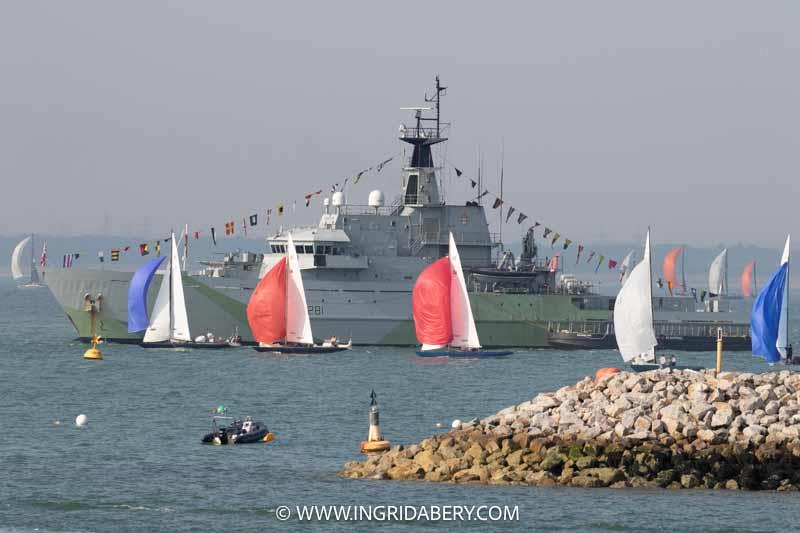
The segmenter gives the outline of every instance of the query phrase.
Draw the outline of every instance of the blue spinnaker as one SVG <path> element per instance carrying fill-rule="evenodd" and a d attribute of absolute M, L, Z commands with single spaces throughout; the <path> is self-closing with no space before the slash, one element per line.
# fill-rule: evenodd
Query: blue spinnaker
<path fill-rule="evenodd" d="M 128 298 L 128 332 L 132 333 L 144 330 L 148 327 L 149 321 L 147 310 L 147 292 L 153 277 L 158 268 L 166 258 L 164 257 L 156 257 L 146 263 L 136 271 L 129 285 Z"/>
<path fill-rule="evenodd" d="M 753 355 L 761 356 L 769 363 L 780 362 L 781 356 L 777 348 L 778 332 L 785 286 L 787 282 L 788 262 L 781 265 L 772 276 L 769 281 L 760 291 L 754 303 L 751 315 L 751 327 L 752 349 Z"/>

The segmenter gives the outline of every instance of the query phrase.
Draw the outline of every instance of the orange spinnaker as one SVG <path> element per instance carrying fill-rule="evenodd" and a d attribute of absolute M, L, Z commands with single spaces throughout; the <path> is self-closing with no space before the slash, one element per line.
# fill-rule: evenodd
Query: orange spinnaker
<path fill-rule="evenodd" d="M 753 280 L 753 276 L 755 265 L 755 261 L 751 261 L 745 266 L 741 276 L 741 285 L 742 293 L 744 297 L 752 297 Z"/>
<path fill-rule="evenodd" d="M 422 344 L 445 345 L 450 343 L 453 337 L 451 320 L 450 291 L 452 271 L 449 258 L 444 257 L 431 264 L 422 271 L 414 285 L 412 293 L 412 306 L 414 323 L 417 338 Z"/>
<path fill-rule="evenodd" d="M 270 269 L 268 273 L 261 279 L 250 298 L 247 307 L 247 317 L 250 328 L 256 341 L 264 343 L 272 343 L 283 340 L 286 336 L 287 280 L 287 261 L 284 257 Z"/>
<path fill-rule="evenodd" d="M 677 281 L 677 260 L 683 250 L 683 247 L 678 247 L 668 252 L 664 259 L 662 270 L 664 281 L 673 288 L 680 286 Z"/>

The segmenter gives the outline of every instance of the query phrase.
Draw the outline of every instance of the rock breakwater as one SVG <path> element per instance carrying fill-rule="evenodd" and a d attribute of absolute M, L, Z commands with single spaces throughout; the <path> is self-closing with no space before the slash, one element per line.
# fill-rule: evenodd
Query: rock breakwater
<path fill-rule="evenodd" d="M 800 374 L 784 371 L 761 374 L 676 371 L 657 370 L 645 373 L 620 372 L 597 382 L 589 378 L 551 393 L 542 393 L 530 400 L 504 409 L 482 420 L 477 419 L 409 446 L 394 446 L 389 452 L 346 464 L 340 474 L 346 477 L 464 483 L 562 485 L 585 487 L 640 487 L 796 490 L 800 487 Z"/>

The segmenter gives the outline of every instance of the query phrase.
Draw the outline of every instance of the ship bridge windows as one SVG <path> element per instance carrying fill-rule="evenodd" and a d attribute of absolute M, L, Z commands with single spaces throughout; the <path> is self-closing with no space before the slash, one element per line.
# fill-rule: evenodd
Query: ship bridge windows
<path fill-rule="evenodd" d="M 332 243 L 317 243 L 314 248 L 314 253 L 324 255 L 347 255 L 347 248 L 344 246 L 336 245 Z"/>
<path fill-rule="evenodd" d="M 348 247 L 331 243 L 313 243 L 304 244 L 295 244 L 295 250 L 297 254 L 320 255 L 348 255 Z M 283 244 L 271 244 L 270 249 L 273 254 L 282 254 L 286 253 L 287 245 Z"/>

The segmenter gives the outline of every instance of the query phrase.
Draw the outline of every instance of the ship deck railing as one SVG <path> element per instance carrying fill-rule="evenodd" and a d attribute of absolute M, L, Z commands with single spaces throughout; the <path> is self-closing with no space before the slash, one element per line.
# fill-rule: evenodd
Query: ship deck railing
<path fill-rule="evenodd" d="M 499 233 L 469 232 L 465 232 L 453 231 L 452 233 L 457 245 L 495 245 L 500 243 Z M 445 232 L 419 232 L 415 241 L 423 245 L 449 245 L 449 234 Z"/>
<path fill-rule="evenodd" d="M 436 127 L 418 127 L 414 126 L 401 128 L 399 134 L 399 138 L 403 141 L 421 139 L 442 139 L 444 134 L 444 128 L 440 127 L 438 131 Z M 440 125 L 444 127 L 444 124 Z"/>
<path fill-rule="evenodd" d="M 343 205 L 345 206 L 331 207 L 332 212 L 337 212 L 336 209 L 338 209 L 338 214 L 346 216 L 371 215 L 388 216 L 395 215 L 399 205 L 386 205 L 377 207 L 366 205 Z"/>

